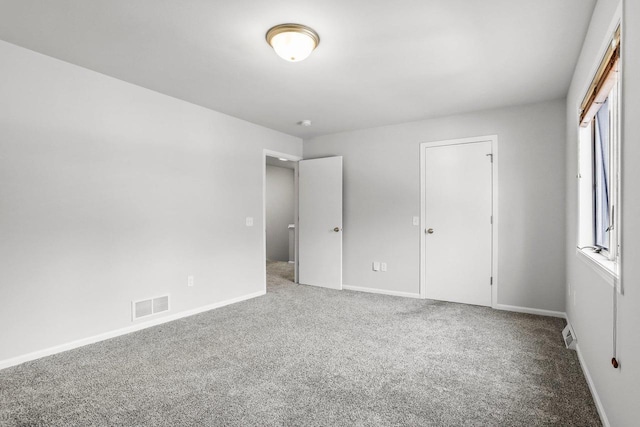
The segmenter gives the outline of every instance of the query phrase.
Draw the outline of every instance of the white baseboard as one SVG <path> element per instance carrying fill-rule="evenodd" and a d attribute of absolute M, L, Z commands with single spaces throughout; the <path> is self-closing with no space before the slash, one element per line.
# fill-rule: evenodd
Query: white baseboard
<path fill-rule="evenodd" d="M 576 346 L 576 350 L 580 364 L 588 385 L 602 423 L 604 427 L 611 427 L 607 417 L 602 403 L 597 392 L 596 388 L 587 366 L 580 350 L 579 343 Z"/>
<path fill-rule="evenodd" d="M 411 298 L 420 298 L 420 293 L 412 293 L 395 291 L 379 289 L 353 286 L 343 285 L 343 289 L 346 290 L 362 292 L 381 294 L 395 296 Z"/>
<path fill-rule="evenodd" d="M 554 311 L 524 307 L 507 305 L 501 304 L 496 304 L 492 308 L 499 310 L 516 312 L 530 314 L 539 315 L 543 316 L 556 317 L 566 319 L 567 317 L 565 312 Z"/>
<path fill-rule="evenodd" d="M 262 290 L 254 293 L 185 311 L 135 324 L 127 327 L 74 341 L 12 358 L 4 360 L 0 360 L 0 370 L 4 369 L 37 359 L 109 339 L 120 336 L 151 327 L 211 310 L 264 295 L 266 291 Z"/>

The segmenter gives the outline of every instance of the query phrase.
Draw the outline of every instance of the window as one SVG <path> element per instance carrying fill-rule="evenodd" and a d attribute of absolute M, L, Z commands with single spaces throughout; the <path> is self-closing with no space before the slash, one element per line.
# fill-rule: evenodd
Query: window
<path fill-rule="evenodd" d="M 611 205 L 609 196 L 610 190 L 609 145 L 609 99 L 608 97 L 594 117 L 593 156 L 593 175 L 594 221 L 594 245 L 602 250 L 609 250 L 610 215 L 610 211 Z"/>
<path fill-rule="evenodd" d="M 579 170 L 579 217 L 578 250 L 611 274 L 616 275 L 618 270 L 619 240 L 619 194 L 620 180 L 619 175 L 620 80 L 619 75 L 620 53 L 620 32 L 618 27 L 615 33 L 581 105 L 580 118 Z"/>

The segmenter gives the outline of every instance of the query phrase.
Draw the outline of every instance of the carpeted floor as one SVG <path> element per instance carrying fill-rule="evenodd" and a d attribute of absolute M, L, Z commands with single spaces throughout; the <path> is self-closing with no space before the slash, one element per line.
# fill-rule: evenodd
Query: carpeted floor
<path fill-rule="evenodd" d="M 293 267 L 284 263 L 268 264 L 268 295 L 0 371 L 0 426 L 236 426 L 253 425 L 320 426 L 367 425 L 396 426 L 594 426 L 601 425 L 575 353 L 564 348 L 561 336 L 564 320 L 492 310 L 488 308 L 294 285 L 291 281 Z"/>

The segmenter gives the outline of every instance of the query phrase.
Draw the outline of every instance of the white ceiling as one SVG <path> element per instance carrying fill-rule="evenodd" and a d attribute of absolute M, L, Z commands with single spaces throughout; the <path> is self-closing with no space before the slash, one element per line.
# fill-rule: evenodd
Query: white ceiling
<path fill-rule="evenodd" d="M 286 133 L 303 137 L 411 121 L 463 112 L 565 97 L 582 42 L 596 0 L 268 0 L 0 0 L 0 39 L 76 64 L 105 74 Z M 263 38 L 270 26 L 287 22 L 302 23 L 315 29 L 321 37 L 320 45 L 307 60 L 292 64 L 277 57 Z M 309 118 L 314 124 L 308 129 L 295 123 Z"/>

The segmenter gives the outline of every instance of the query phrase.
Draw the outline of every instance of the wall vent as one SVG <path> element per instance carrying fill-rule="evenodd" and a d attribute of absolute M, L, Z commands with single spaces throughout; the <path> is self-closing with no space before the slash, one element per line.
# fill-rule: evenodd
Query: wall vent
<path fill-rule="evenodd" d="M 576 346 L 577 342 L 575 335 L 570 325 L 568 323 L 564 329 L 563 329 L 562 333 L 566 348 L 573 350 L 576 350 Z"/>
<path fill-rule="evenodd" d="M 159 313 L 169 311 L 169 295 L 165 295 L 157 297 L 144 300 L 132 301 L 132 321 Z"/>

